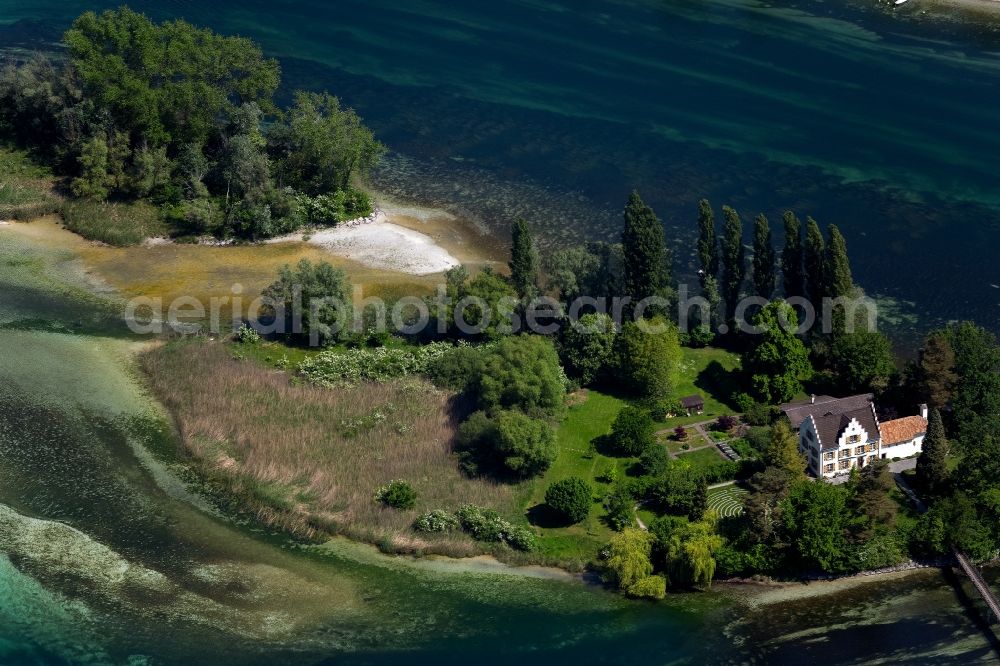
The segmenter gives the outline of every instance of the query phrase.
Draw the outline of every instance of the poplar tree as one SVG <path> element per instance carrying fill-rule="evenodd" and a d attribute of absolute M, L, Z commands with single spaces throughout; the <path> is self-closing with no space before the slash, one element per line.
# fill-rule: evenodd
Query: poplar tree
<path fill-rule="evenodd" d="M 649 297 L 662 294 L 669 281 L 668 258 L 663 225 L 649 206 L 644 203 L 637 192 L 633 191 L 625 208 L 624 216 L 625 222 L 622 238 L 625 262 L 623 269 L 624 295 L 632 297 L 635 303 Z"/>
<path fill-rule="evenodd" d="M 755 219 L 753 255 L 752 266 L 753 270 L 752 277 L 753 286 L 757 295 L 769 300 L 774 291 L 776 280 L 775 266 L 776 256 L 772 241 L 772 235 L 767 217 L 761 213 Z"/>
<path fill-rule="evenodd" d="M 701 268 L 700 279 L 703 288 L 708 278 L 717 278 L 719 266 L 718 243 L 715 227 L 714 211 L 708 199 L 700 199 L 699 204 L 698 224 L 699 234 L 697 249 Z"/>
<path fill-rule="evenodd" d="M 511 272 L 511 281 L 520 299 L 528 299 L 536 295 L 537 291 L 538 265 L 538 256 L 527 222 L 522 218 L 517 218 L 514 222 L 511 230 L 512 240 L 511 259 L 509 265 Z"/>
<path fill-rule="evenodd" d="M 805 285 L 810 299 L 816 304 L 826 295 L 825 264 L 825 244 L 822 233 L 817 222 L 812 217 L 807 217 L 806 232 L 803 253 L 803 263 L 805 278 Z"/>
<path fill-rule="evenodd" d="M 723 277 L 722 285 L 723 297 L 726 303 L 727 319 L 732 319 L 745 277 L 745 249 L 743 243 L 743 231 L 741 218 L 736 210 L 728 206 L 723 206 L 724 223 L 723 234 L 721 241 Z"/>
<path fill-rule="evenodd" d="M 933 495 L 940 494 L 947 484 L 949 473 L 946 460 L 949 447 L 939 409 L 933 409 L 929 416 L 927 432 L 922 445 L 922 451 L 917 461 L 916 472 L 918 478 L 929 494 Z"/>
<path fill-rule="evenodd" d="M 846 241 L 836 225 L 831 224 L 828 228 L 828 240 L 826 246 L 824 271 L 826 282 L 826 295 L 835 298 L 850 294 L 853 288 L 853 283 L 846 245 Z"/>
<path fill-rule="evenodd" d="M 793 211 L 786 211 L 783 216 L 785 236 L 785 242 L 782 254 L 782 264 L 783 282 L 785 298 L 800 297 L 804 295 L 803 253 L 802 242 L 802 224 Z"/>

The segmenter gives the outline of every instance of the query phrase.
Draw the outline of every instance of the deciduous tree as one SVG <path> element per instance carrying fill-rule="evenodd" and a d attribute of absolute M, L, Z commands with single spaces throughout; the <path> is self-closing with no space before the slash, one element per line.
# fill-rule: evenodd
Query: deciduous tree
<path fill-rule="evenodd" d="M 592 503 L 592 490 L 589 484 L 579 477 L 570 477 L 551 484 L 545 492 L 545 503 L 569 524 L 575 524 L 587 519 Z"/>
<path fill-rule="evenodd" d="M 785 301 L 772 301 L 754 317 L 754 326 L 762 330 L 761 334 L 749 336 L 750 347 L 743 356 L 743 368 L 750 378 L 754 390 L 760 400 L 773 404 L 788 401 L 801 390 L 801 379 L 809 376 L 811 368 L 806 347 L 793 331 L 797 328 L 797 317 L 794 310 Z"/>
<path fill-rule="evenodd" d="M 643 322 L 629 322 L 624 325 L 617 339 L 618 379 L 626 389 L 637 395 L 656 400 L 664 399 L 669 396 L 673 388 L 676 374 L 681 358 L 680 342 L 676 327 L 660 318 L 656 318 Z"/>
<path fill-rule="evenodd" d="M 873 391 L 882 392 L 886 390 L 896 369 L 890 341 L 882 332 L 860 330 L 838 336 L 831 348 L 831 360 L 837 379 L 847 392 Z"/>

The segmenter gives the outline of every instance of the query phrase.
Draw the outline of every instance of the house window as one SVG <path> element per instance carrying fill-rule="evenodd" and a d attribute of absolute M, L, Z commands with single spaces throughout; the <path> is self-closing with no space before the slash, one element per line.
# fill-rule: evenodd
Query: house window
<path fill-rule="evenodd" d="M 855 453 L 857 455 L 863 455 L 866 451 L 866 447 L 864 446 L 860 446 L 856 448 Z"/>
<path fill-rule="evenodd" d="M 861 441 L 861 435 L 850 435 L 847 440 L 849 444 L 855 444 Z"/>
<path fill-rule="evenodd" d="M 825 472 L 829 473 L 835 471 L 835 465 L 833 464 L 826 464 L 824 470 L 825 468 Z"/>
<path fill-rule="evenodd" d="M 806 439 L 811 440 L 813 439 L 813 434 L 811 430 L 805 430 L 805 435 Z"/>
<path fill-rule="evenodd" d="M 841 460 L 839 464 L 839 468 L 842 470 L 850 469 L 851 465 L 851 461 L 849 460 Z"/>
<path fill-rule="evenodd" d="M 851 454 L 850 449 L 843 449 L 839 451 L 839 456 L 841 459 L 848 458 Z"/>
<path fill-rule="evenodd" d="M 834 460 L 835 456 L 834 452 L 830 451 L 824 453 L 824 460 L 829 461 L 830 461 Z"/>

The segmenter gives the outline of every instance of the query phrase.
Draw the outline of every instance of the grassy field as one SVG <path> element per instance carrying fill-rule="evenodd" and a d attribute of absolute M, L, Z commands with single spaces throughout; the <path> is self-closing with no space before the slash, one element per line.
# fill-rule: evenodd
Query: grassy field
<path fill-rule="evenodd" d="M 683 354 L 674 395 L 678 398 L 696 394 L 703 396 L 705 403 L 704 413 L 700 415 L 684 416 L 672 418 L 658 424 L 658 428 L 668 428 L 711 420 L 723 414 L 732 414 L 738 411 L 736 406 L 728 403 L 733 395 L 741 391 L 737 383 L 736 371 L 740 368 L 739 356 L 725 350 L 714 348 L 704 348 L 698 349 L 682 348 Z"/>
<path fill-rule="evenodd" d="M 591 560 L 613 533 L 604 522 L 605 511 L 600 500 L 613 486 L 605 481 L 606 471 L 612 466 L 618 467 L 618 479 L 624 479 L 636 460 L 611 458 L 593 451 L 590 444 L 594 439 L 608 433 L 615 418 L 628 401 L 597 391 L 586 391 L 586 400 L 570 407 L 567 416 L 558 429 L 559 457 L 545 475 L 531 483 L 524 495 L 524 509 L 540 532 L 539 546 L 542 554 L 548 561 L 581 564 Z M 723 402 L 734 392 L 734 372 L 739 366 L 738 356 L 725 351 L 711 348 L 699 349 L 685 348 L 676 397 L 699 393 L 705 398 L 706 407 L 704 415 L 674 418 L 656 425 L 659 430 L 710 420 L 722 414 L 732 414 L 735 410 Z M 572 476 L 581 477 L 593 486 L 595 499 L 590 516 L 583 523 L 568 527 L 548 527 L 544 518 L 544 493 L 550 484 Z M 681 448 L 684 443 L 694 447 L 704 445 L 704 441 L 690 433 L 687 442 L 674 442 L 667 433 L 661 440 L 673 452 L 696 469 L 703 469 L 726 461 L 714 448 L 685 454 Z M 644 509 L 639 514 L 646 524 L 656 515 Z"/>
<path fill-rule="evenodd" d="M 0 147 L 0 220 L 29 220 L 58 211 L 61 203 L 59 198 L 53 191 L 55 180 L 50 171 L 31 162 L 26 152 Z"/>
<path fill-rule="evenodd" d="M 593 559 L 600 547 L 608 541 L 612 533 L 602 520 L 605 513 L 600 500 L 612 486 L 605 481 L 605 475 L 612 466 L 618 468 L 618 478 L 623 479 L 634 460 L 611 458 L 592 451 L 591 441 L 607 433 L 613 421 L 626 402 L 618 398 L 595 391 L 587 391 L 585 401 L 570 407 L 567 416 L 557 431 L 559 450 L 558 458 L 544 476 L 532 482 L 525 496 L 525 509 L 536 525 L 542 527 L 539 548 L 544 558 L 553 561 L 583 563 Z M 568 527 L 546 527 L 543 508 L 545 491 L 551 483 L 576 475 L 589 483 L 594 489 L 595 500 L 589 518 L 582 523 Z"/>
<path fill-rule="evenodd" d="M 62 211 L 66 228 L 90 240 L 94 240 L 118 247 L 136 245 L 151 237 L 167 237 L 171 230 L 162 219 L 156 207 L 146 202 L 141 201 L 130 203 L 107 203 L 78 199 L 64 204 Z"/>
<path fill-rule="evenodd" d="M 679 460 L 689 465 L 693 471 L 702 471 L 726 462 L 726 458 L 723 457 L 717 448 L 713 447 L 705 448 L 690 452 L 683 452 L 677 455 Z"/>
<path fill-rule="evenodd" d="M 255 362 L 234 359 L 225 344 L 183 340 L 147 353 L 141 360 L 155 393 L 174 415 L 184 448 L 200 475 L 263 522 L 309 538 L 337 533 L 402 552 L 434 552 L 462 556 L 489 551 L 491 546 L 477 543 L 462 534 L 425 538 L 409 528 L 418 514 L 433 509 L 454 510 L 467 502 L 491 508 L 520 523 L 518 487 L 467 477 L 460 472 L 450 449 L 454 430 L 448 404 L 450 396 L 415 380 L 332 390 L 291 384 L 288 376 Z M 372 500 L 377 488 L 393 479 L 407 480 L 419 493 L 415 509 L 404 511 L 387 508 Z"/>

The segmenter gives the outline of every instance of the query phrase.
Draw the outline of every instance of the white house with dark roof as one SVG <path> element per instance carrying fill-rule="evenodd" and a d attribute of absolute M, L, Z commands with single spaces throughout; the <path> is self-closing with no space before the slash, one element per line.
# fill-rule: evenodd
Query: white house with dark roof
<path fill-rule="evenodd" d="M 926 406 L 922 405 L 920 415 L 880 423 L 876 412 L 873 394 L 863 394 L 844 398 L 836 398 L 829 396 L 813 396 L 808 402 L 783 404 L 781 409 L 788 419 L 793 429 L 799 432 L 799 449 L 807 456 L 809 472 L 817 477 L 828 478 L 849 473 L 852 468 L 863 468 L 879 459 L 906 458 L 920 453 L 927 426 Z"/>

